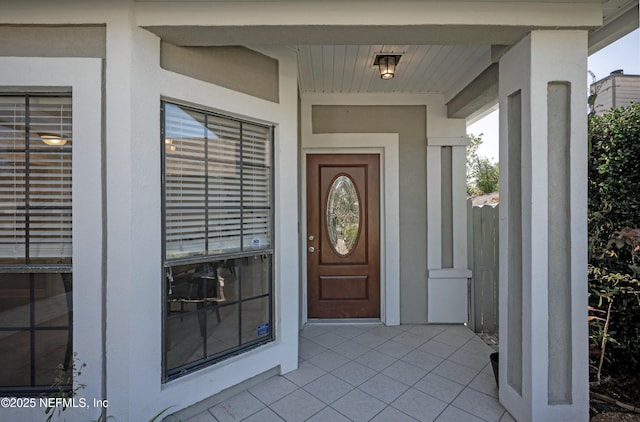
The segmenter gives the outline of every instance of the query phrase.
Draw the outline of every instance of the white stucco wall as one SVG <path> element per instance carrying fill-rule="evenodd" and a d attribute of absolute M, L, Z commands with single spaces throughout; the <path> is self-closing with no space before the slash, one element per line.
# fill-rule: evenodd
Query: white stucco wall
<path fill-rule="evenodd" d="M 109 241 L 108 257 L 107 374 L 107 395 L 110 404 L 109 413 L 119 420 L 146 420 L 167 406 L 176 411 L 271 368 L 278 367 L 285 373 L 297 367 L 297 320 L 288 316 L 298 314 L 298 257 L 296 248 L 287 245 L 297 245 L 297 232 L 290 230 L 291 222 L 297 221 L 297 168 L 285 163 L 295 163 L 297 158 L 297 89 L 295 56 L 292 51 L 275 48 L 261 51 L 280 60 L 280 104 L 273 103 L 163 70 L 159 66 L 159 37 L 123 22 L 122 27 L 113 32 L 107 27 L 107 173 Z M 161 383 L 162 341 L 162 309 L 160 121 L 160 98 L 169 98 L 230 114 L 275 125 L 275 193 L 274 316 L 276 341 L 165 384 Z"/>

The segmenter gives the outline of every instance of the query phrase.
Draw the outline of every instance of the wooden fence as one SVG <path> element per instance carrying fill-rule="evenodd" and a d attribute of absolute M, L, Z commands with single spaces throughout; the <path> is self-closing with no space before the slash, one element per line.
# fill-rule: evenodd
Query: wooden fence
<path fill-rule="evenodd" d="M 468 204 L 469 238 L 469 263 L 473 276 L 471 283 L 471 306 L 470 325 L 475 332 L 493 335 L 498 335 L 499 308 L 498 304 L 499 242 L 499 205 L 472 206 L 470 200 Z"/>

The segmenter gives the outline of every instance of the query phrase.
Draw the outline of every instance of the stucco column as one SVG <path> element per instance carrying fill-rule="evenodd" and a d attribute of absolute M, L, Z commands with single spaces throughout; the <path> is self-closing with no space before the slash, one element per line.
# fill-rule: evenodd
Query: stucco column
<path fill-rule="evenodd" d="M 587 31 L 534 31 L 509 50 L 500 61 L 500 336 L 500 401 L 518 421 L 588 421 L 587 313 L 586 237 L 587 169 L 586 79 Z"/>
<path fill-rule="evenodd" d="M 469 320 L 469 309 L 468 280 L 471 276 L 471 272 L 468 268 L 467 251 L 466 150 L 469 140 L 466 136 L 466 126 L 464 120 L 456 119 L 447 119 L 444 107 L 427 107 L 427 200 L 428 244 L 428 323 L 463 323 Z"/>

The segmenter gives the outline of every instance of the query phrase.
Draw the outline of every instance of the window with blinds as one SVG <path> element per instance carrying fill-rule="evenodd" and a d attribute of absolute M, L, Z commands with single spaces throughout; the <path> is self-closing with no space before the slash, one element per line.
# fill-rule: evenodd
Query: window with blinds
<path fill-rule="evenodd" d="M 51 264 L 70 263 L 72 251 L 71 206 L 72 181 L 71 174 L 71 97 L 24 95 L 24 96 L 0 96 L 0 264 Z"/>
<path fill-rule="evenodd" d="M 11 93 L 0 95 L 0 358 L 3 363 L 3 375 L 0 379 L 0 395 L 31 395 L 59 391 L 53 385 L 60 382 L 60 388 L 71 388 L 72 374 L 72 145 L 72 94 L 49 94 Z"/>
<path fill-rule="evenodd" d="M 164 372 L 167 381 L 273 339 L 272 320 L 272 216 L 273 210 L 272 199 L 273 127 L 267 126 L 168 102 L 162 102 L 164 263 L 163 268 L 165 277 Z"/>
<path fill-rule="evenodd" d="M 271 128 L 198 111 L 171 103 L 164 103 L 165 203 L 166 222 L 165 231 L 166 260 L 203 256 L 230 254 L 247 251 L 267 250 L 271 249 Z"/>

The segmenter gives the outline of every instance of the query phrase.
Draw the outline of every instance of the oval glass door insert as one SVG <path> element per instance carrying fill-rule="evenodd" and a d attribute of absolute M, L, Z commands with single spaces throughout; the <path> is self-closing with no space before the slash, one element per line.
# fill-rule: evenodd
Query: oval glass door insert
<path fill-rule="evenodd" d="M 343 175 L 336 178 L 331 187 L 329 192 L 326 212 L 327 226 L 329 239 L 334 250 L 339 255 L 344 256 L 349 254 L 353 250 L 360 231 L 360 209 L 357 191 L 352 181 L 349 177 Z"/>

